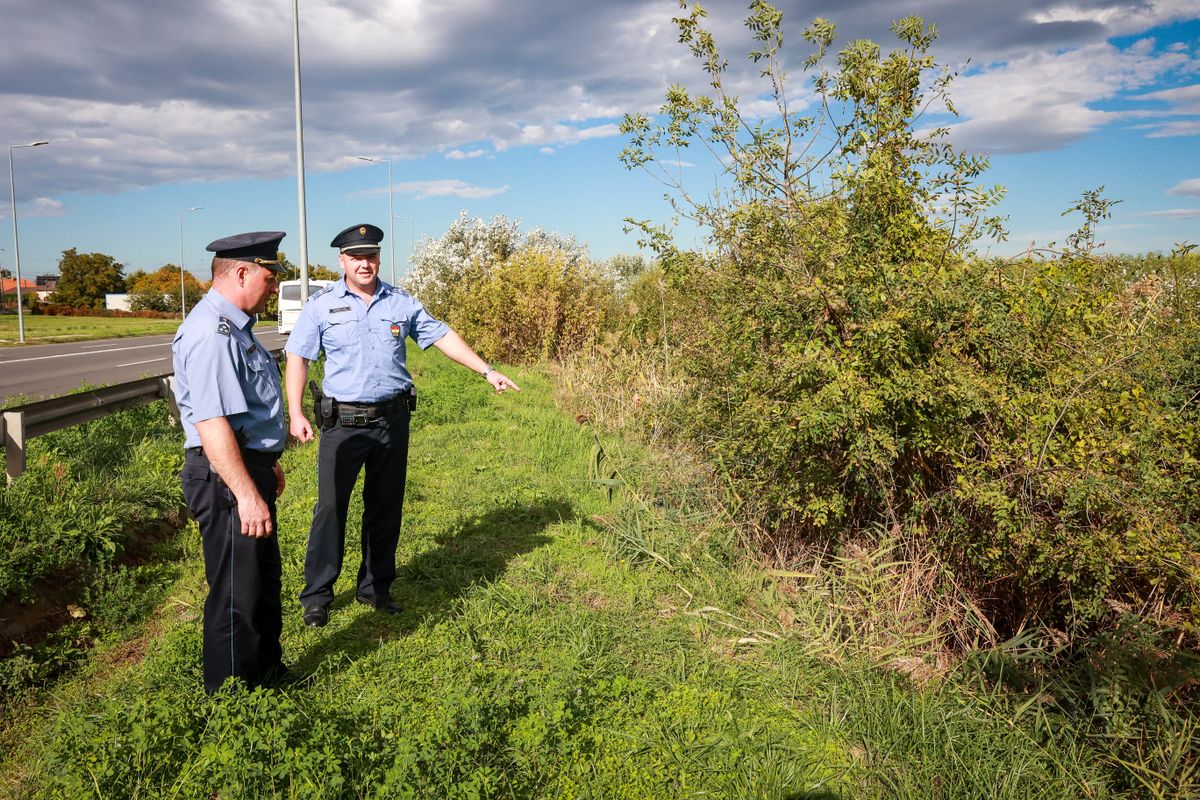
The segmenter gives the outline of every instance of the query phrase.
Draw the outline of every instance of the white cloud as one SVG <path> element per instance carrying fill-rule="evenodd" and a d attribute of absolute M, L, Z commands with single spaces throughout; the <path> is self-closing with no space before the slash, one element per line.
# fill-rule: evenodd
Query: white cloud
<path fill-rule="evenodd" d="M 434 197 L 460 197 L 474 199 L 480 199 L 490 197 L 507 192 L 511 187 L 507 185 L 500 187 L 485 187 L 473 186 L 457 179 L 446 179 L 431 181 L 418 181 L 398 183 L 393 187 L 396 192 L 404 194 L 412 194 L 419 200 Z"/>
<path fill-rule="evenodd" d="M 554 148 L 546 146 L 539 149 L 539 153 L 545 155 L 554 155 L 558 152 Z"/>
<path fill-rule="evenodd" d="M 39 197 L 34 200 L 32 209 L 25 213 L 29 216 L 53 217 L 64 216 L 66 208 L 62 202 L 48 197 Z"/>
<path fill-rule="evenodd" d="M 1171 195 L 1191 195 L 1200 196 L 1200 178 L 1191 178 L 1180 182 L 1166 192 Z"/>
<path fill-rule="evenodd" d="M 1200 120 L 1190 120 L 1186 121 L 1180 121 L 1166 122 L 1154 127 L 1153 131 L 1147 134 L 1147 138 L 1165 138 L 1183 136 L 1195 136 L 1200 135 Z"/>
<path fill-rule="evenodd" d="M 620 135 L 620 126 L 617 124 L 605 124 L 578 130 L 572 140 L 584 141 L 592 139 L 603 138 L 608 138 Z"/>
<path fill-rule="evenodd" d="M 1102 25 L 1107 25 L 1124 13 L 1121 9 L 1113 7 L 1094 9 L 1089 9 L 1069 4 L 1062 4 L 1057 6 L 1035 11 L 1029 15 L 1030 19 L 1039 24 L 1045 24 L 1067 22 L 1093 22 Z"/>
<path fill-rule="evenodd" d="M 1133 215 L 1137 217 L 1166 218 L 1164 219 L 1200 219 L 1200 207 L 1193 209 L 1171 209 L 1158 211 L 1144 212 Z"/>
<path fill-rule="evenodd" d="M 553 148 L 620 135 L 616 120 L 626 112 L 657 110 L 666 87 L 678 81 L 702 89 L 703 74 L 678 41 L 671 17 L 679 13 L 668 0 L 620 0 L 588 5 L 517 0 L 461 0 L 452 4 L 387 0 L 312 0 L 301 7 L 301 52 L 304 75 L 306 164 L 311 170 L 344 169 L 347 153 L 385 153 L 398 160 L 441 154 L 452 160 L 466 160 L 519 147 Z M 71 0 L 69 13 L 29 13 L 22 0 L 0 0 L 0 137 L 15 142 L 47 137 L 55 143 L 38 159 L 24 158 L 40 192 L 115 191 L 185 180 L 285 177 L 294 170 L 291 9 L 284 4 L 259 7 L 232 0 L 123 4 L 97 0 Z M 1046 0 L 1012 0 L 1001 5 L 918 0 L 904 9 L 937 23 L 942 35 L 936 51 L 946 62 L 984 65 L 951 87 L 963 117 L 953 130 L 959 143 L 996 153 L 1057 148 L 1142 110 L 1160 115 L 1143 118 L 1150 136 L 1194 135 L 1194 122 L 1166 117 L 1200 113 L 1196 86 L 1151 93 L 1155 81 L 1169 73 L 1200 74 L 1196 48 L 1158 46 L 1147 38 L 1122 51 L 1108 41 L 1197 15 L 1195 0 L 1078 0 L 1047 5 Z M 839 44 L 864 36 L 893 47 L 888 27 L 896 14 L 894 0 L 783 0 L 793 91 L 806 85 L 795 63 L 807 50 L 797 33 L 809 18 L 822 14 L 839 24 Z M 751 117 L 774 114 L 753 66 L 742 57 L 751 43 L 741 22 L 744 6 L 715 3 L 708 21 L 731 64 L 725 78 Z M 1145 109 L 1113 110 L 1097 105 L 1134 92 Z M 801 113 L 811 98 L 797 95 L 792 111 Z"/>
<path fill-rule="evenodd" d="M 1133 48 L 1123 51 L 1106 43 L 1063 52 L 1035 53 L 964 76 L 952 85 L 953 97 L 964 122 L 949 125 L 952 139 L 965 148 L 991 152 L 1026 152 L 1053 149 L 1069 144 L 1106 125 L 1128 117 L 1152 114 L 1154 110 L 1120 111 L 1097 110 L 1096 103 L 1119 97 L 1122 93 L 1147 87 L 1167 73 L 1182 66 L 1189 57 L 1183 53 L 1158 53 Z M 1171 98 L 1142 95 L 1143 99 L 1179 101 Z M 1156 131 L 1165 126 L 1155 123 Z"/>
<path fill-rule="evenodd" d="M 1139 95 L 1139 99 L 1160 100 L 1171 104 L 1181 113 L 1195 114 L 1200 113 L 1200 84 L 1195 84 L 1165 90 L 1161 90 Z"/>

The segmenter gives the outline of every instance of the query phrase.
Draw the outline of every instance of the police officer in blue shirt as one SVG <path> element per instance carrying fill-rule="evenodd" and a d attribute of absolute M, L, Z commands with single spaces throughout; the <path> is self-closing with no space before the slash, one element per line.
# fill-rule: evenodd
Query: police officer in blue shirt
<path fill-rule="evenodd" d="M 240 234 L 211 242 L 206 249 L 213 252 L 211 288 L 180 326 L 173 341 L 174 389 L 186 438 L 186 458 L 181 477 L 184 497 L 200 528 L 209 593 L 205 603 L 203 625 L 203 669 L 205 690 L 212 694 L 231 676 L 251 686 L 274 685 L 291 677 L 282 661 L 281 562 L 276 530 L 275 500 L 284 491 L 285 477 L 277 462 L 286 442 L 277 362 L 255 337 L 251 329 L 277 287 L 278 246 L 285 233 L 269 231 Z"/>
<path fill-rule="evenodd" d="M 372 224 L 353 225 L 335 236 L 330 245 L 337 248 L 344 277 L 333 286 L 313 296 L 303 308 L 287 343 L 286 387 L 291 433 L 302 442 L 314 439 L 314 431 L 301 406 L 310 363 L 324 351 L 326 358 L 322 393 L 326 399 L 315 408 L 321 430 L 318 457 L 318 497 L 306 552 L 305 585 L 300 597 L 307 626 L 325 626 L 336 580 L 342 568 L 348 503 L 359 472 L 365 469 L 361 542 L 362 562 L 358 571 L 356 600 L 391 615 L 401 611 L 389 594 L 396 574 L 395 558 L 401 522 L 406 473 L 410 414 L 416 403 L 413 382 L 406 365 L 405 339 L 411 338 L 424 349 L 434 345 L 453 360 L 481 374 L 498 393 L 518 386 L 479 357 L 455 331 L 431 316 L 415 298 L 378 278 L 383 231 Z"/>

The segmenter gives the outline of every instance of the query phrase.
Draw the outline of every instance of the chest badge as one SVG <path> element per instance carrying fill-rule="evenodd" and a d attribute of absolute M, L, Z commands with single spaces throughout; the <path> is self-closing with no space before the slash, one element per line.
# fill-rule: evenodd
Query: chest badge
<path fill-rule="evenodd" d="M 393 323 L 390 328 L 391 335 L 397 340 L 400 336 L 401 331 L 401 327 L 399 324 Z"/>

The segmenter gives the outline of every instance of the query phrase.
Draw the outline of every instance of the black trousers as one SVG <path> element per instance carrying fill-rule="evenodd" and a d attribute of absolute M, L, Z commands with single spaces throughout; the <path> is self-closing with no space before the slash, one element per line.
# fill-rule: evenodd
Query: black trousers
<path fill-rule="evenodd" d="M 212 694 L 232 675 L 252 687 L 267 683 L 285 671 L 282 661 L 281 564 L 275 504 L 277 481 L 269 459 L 247 460 L 247 469 L 269 510 L 276 534 L 262 539 L 243 535 L 233 494 L 216 474 L 203 454 L 189 451 L 181 476 L 184 497 L 193 516 L 197 519 L 202 537 L 206 580 L 209 587 L 203 617 L 203 669 L 205 690 Z"/>
<path fill-rule="evenodd" d="M 406 406 L 393 414 L 359 427 L 335 426 L 321 430 L 318 455 L 318 495 L 307 547 L 305 566 L 305 586 L 300 595 L 302 606 L 328 606 L 333 600 L 333 586 L 341 571 L 344 555 L 346 522 L 351 494 L 360 472 L 365 470 L 361 541 L 362 561 L 358 572 L 357 595 L 378 600 L 388 597 L 396 574 L 396 552 L 401 524 L 407 465 L 410 411 Z"/>

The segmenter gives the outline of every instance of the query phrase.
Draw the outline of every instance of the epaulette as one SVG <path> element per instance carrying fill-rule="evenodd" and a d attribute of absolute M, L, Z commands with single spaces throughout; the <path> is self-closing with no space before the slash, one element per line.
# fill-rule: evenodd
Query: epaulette
<path fill-rule="evenodd" d="M 229 322 L 227 318 L 221 316 L 216 329 L 217 333 L 229 336 L 230 332 Z"/>
<path fill-rule="evenodd" d="M 321 296 L 331 290 L 334 287 L 331 285 L 322 287 L 315 293 L 309 295 L 309 301 Z"/>

